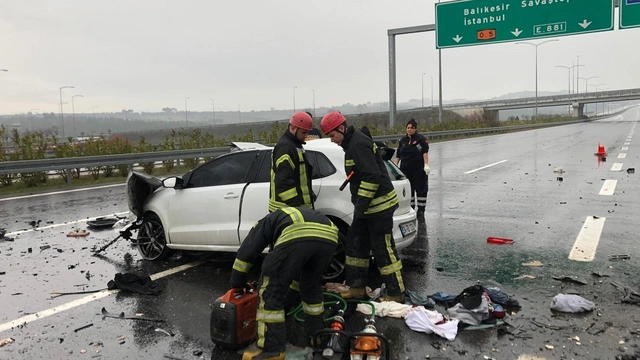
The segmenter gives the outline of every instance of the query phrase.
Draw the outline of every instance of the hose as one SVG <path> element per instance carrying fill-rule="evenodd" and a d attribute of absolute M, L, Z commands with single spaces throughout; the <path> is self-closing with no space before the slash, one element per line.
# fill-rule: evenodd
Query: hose
<path fill-rule="evenodd" d="M 353 299 L 349 299 L 345 301 L 349 303 L 356 303 L 360 304 L 360 303 L 369 305 L 371 307 L 372 311 L 371 317 L 374 318 L 375 318 L 375 313 L 376 309 L 374 304 L 373 303 L 373 302 L 367 300 Z"/>
<path fill-rule="evenodd" d="M 295 320 L 303 324 L 304 320 L 304 319 L 299 318 L 299 313 L 303 310 L 302 303 L 301 303 L 293 310 L 286 314 L 289 315 L 293 315 Z M 323 296 L 327 296 L 332 297 L 338 300 L 342 303 L 342 310 L 346 312 L 347 306 L 347 301 L 343 298 L 336 294 L 328 292 L 323 292 Z M 336 317 L 333 317 L 325 319 L 325 322 L 330 321 L 332 321 Z"/>

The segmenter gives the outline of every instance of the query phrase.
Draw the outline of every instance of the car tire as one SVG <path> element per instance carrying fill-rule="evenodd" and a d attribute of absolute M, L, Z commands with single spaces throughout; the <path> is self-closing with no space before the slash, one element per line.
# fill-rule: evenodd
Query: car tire
<path fill-rule="evenodd" d="M 153 213 L 149 213 L 144 215 L 142 223 L 138 232 L 136 243 L 139 253 L 143 258 L 143 259 L 151 261 L 162 260 L 172 255 L 173 251 L 167 247 L 165 231 L 163 224 L 157 215 Z"/>
<path fill-rule="evenodd" d="M 323 281 L 325 282 L 340 283 L 344 281 L 345 277 L 346 248 L 346 243 L 349 226 L 339 220 L 331 219 L 338 228 L 339 230 L 338 246 L 330 264 L 323 274 Z"/>

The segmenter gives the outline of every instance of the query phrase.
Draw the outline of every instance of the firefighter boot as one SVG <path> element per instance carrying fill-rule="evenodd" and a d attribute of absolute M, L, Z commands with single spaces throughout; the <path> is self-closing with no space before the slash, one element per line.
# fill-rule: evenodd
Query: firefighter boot
<path fill-rule="evenodd" d="M 404 293 L 400 293 L 402 294 L 391 296 L 387 295 L 387 296 L 380 297 L 379 301 L 381 302 L 385 302 L 392 301 L 397 302 L 403 304 L 405 301 L 405 295 Z"/>
<path fill-rule="evenodd" d="M 350 288 L 348 291 L 340 293 L 340 296 L 345 299 L 364 298 L 366 293 L 365 288 Z"/>
<path fill-rule="evenodd" d="M 253 349 L 245 351 L 243 355 L 242 360 L 285 360 L 285 352 L 265 352 L 261 349 L 257 349 Z"/>

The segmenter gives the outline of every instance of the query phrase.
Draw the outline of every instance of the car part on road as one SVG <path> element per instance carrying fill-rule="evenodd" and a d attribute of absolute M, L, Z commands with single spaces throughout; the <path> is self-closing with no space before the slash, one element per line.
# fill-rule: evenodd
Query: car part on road
<path fill-rule="evenodd" d="M 70 232 L 65 236 L 70 237 L 85 237 L 89 235 L 90 233 L 90 232 L 86 230 L 77 229 L 75 230 Z"/>
<path fill-rule="evenodd" d="M 618 254 L 620 255 L 615 254 L 609 256 L 609 261 L 618 261 L 622 260 L 623 261 L 630 260 L 630 256 L 625 254 Z"/>
<path fill-rule="evenodd" d="M 141 321 L 160 322 L 165 322 L 165 320 L 157 319 L 153 319 L 147 318 L 140 316 L 125 316 L 124 312 L 120 312 L 119 314 L 114 314 L 107 311 L 105 307 L 101 308 L 101 313 L 106 317 L 124 320 L 137 320 Z"/>
<path fill-rule="evenodd" d="M 257 283 L 248 283 L 247 288 L 239 289 L 236 288 L 228 290 L 224 295 L 215 300 L 211 314 L 210 321 L 210 336 L 212 341 L 219 346 L 230 349 L 237 349 L 245 347 L 255 340 L 256 334 L 256 318 L 258 302 L 258 292 L 256 289 Z"/>
<path fill-rule="evenodd" d="M 72 295 L 87 294 L 100 292 L 107 289 L 101 289 L 97 290 L 82 291 L 76 292 L 56 292 L 56 291 L 49 293 L 53 296 L 51 296 L 52 299 L 55 298 L 62 296 L 68 295 Z"/>
<path fill-rule="evenodd" d="M 500 244 L 498 245 L 507 244 L 513 244 L 515 240 L 506 238 L 491 237 L 488 237 L 487 239 L 487 243 L 490 244 Z"/>
<path fill-rule="evenodd" d="M 83 326 L 74 330 L 75 333 L 76 331 L 76 333 L 80 331 L 88 328 L 93 326 L 95 324 L 91 323 L 90 324 Z"/>
<path fill-rule="evenodd" d="M 132 235 L 131 230 L 132 232 L 132 226 L 125 226 L 124 228 L 120 230 L 120 234 L 115 238 L 108 243 L 97 250 L 92 254 L 92 256 L 96 256 L 107 249 L 109 247 L 116 242 L 119 238 L 123 238 L 129 240 L 131 240 Z M 133 225 L 135 224 L 130 224 Z"/>

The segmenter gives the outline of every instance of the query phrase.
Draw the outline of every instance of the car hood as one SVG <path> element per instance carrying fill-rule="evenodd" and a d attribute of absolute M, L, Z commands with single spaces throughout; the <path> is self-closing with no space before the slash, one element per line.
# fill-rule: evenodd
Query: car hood
<path fill-rule="evenodd" d="M 157 189 L 162 187 L 162 179 L 139 171 L 131 171 L 128 176 L 126 184 L 126 192 L 128 200 L 128 206 L 130 211 L 134 214 L 139 217 L 142 215 L 144 205 L 147 200 Z"/>

